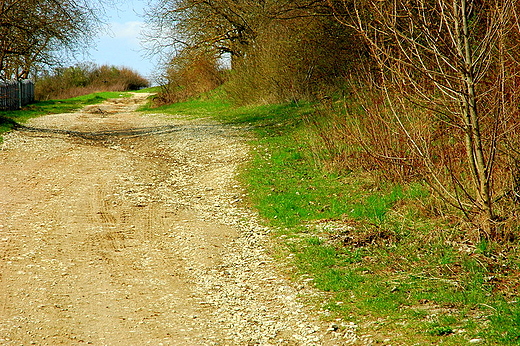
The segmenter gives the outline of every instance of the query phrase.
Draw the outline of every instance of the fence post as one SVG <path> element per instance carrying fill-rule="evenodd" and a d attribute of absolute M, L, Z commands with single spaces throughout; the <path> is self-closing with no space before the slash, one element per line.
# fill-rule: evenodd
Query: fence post
<path fill-rule="evenodd" d="M 18 80 L 18 109 L 21 109 L 22 107 L 22 100 L 23 96 L 22 89 L 22 80 Z"/>

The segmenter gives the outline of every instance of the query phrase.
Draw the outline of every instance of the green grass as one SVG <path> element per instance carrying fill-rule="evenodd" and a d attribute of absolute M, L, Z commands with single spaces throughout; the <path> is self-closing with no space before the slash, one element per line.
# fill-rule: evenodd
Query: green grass
<path fill-rule="evenodd" d="M 250 201 L 267 223 L 279 230 L 274 238 L 279 256 L 291 255 L 294 280 L 311 276 L 314 287 L 324 292 L 323 298 L 315 303 L 329 311 L 329 318 L 356 322 L 360 327 L 359 334 L 369 334 L 375 344 L 388 345 L 463 345 L 478 339 L 480 345 L 520 345 L 520 307 L 517 301 L 520 278 L 520 257 L 517 244 L 511 244 L 507 247 L 492 246 L 484 242 L 473 244 L 463 230 L 432 213 L 434 205 L 426 187 L 419 183 L 402 186 L 378 181 L 374 176 L 360 170 L 342 174 L 325 171 L 313 152 L 317 144 L 308 142 L 313 135 L 303 119 L 313 115 L 313 105 L 296 103 L 233 108 L 218 91 L 214 95 L 152 110 L 179 115 L 215 118 L 224 123 L 249 126 L 256 136 L 251 142 L 252 158 L 240 177 L 249 190 Z"/>
<path fill-rule="evenodd" d="M 152 107 L 151 102 L 141 107 L 139 110 L 147 112 L 157 112 L 166 113 L 174 115 L 180 115 L 192 117 L 206 117 L 229 110 L 230 106 L 229 102 L 224 98 L 215 93 L 208 96 L 210 97 L 203 97 L 184 102 L 177 103 L 169 105 L 165 105 L 158 107 Z M 160 87 L 158 87 L 160 91 Z"/>
<path fill-rule="evenodd" d="M 10 111 L 0 111 L 0 134 L 9 131 L 18 124 L 23 124 L 28 120 L 42 115 L 64 113 L 71 112 L 87 105 L 97 104 L 111 98 L 130 97 L 130 93 L 118 92 L 99 92 L 101 93 L 96 93 L 63 100 L 52 100 L 36 102 L 25 107 L 20 110 Z"/>
<path fill-rule="evenodd" d="M 159 86 L 153 86 L 155 87 L 150 87 L 138 90 L 139 91 L 134 91 L 132 92 L 141 93 L 157 93 L 161 91 L 161 87 Z"/>

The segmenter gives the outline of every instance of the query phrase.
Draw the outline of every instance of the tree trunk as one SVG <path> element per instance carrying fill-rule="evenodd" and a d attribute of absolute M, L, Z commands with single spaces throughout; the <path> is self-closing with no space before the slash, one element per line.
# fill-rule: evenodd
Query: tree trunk
<path fill-rule="evenodd" d="M 473 54 L 470 42 L 470 33 L 468 20 L 469 12 L 467 6 L 467 0 L 461 0 L 461 6 L 460 13 L 462 17 L 462 40 L 465 66 L 464 71 L 465 94 L 463 98 L 464 110 L 464 116 L 466 128 L 466 140 L 467 154 L 475 186 L 475 190 L 477 195 L 477 204 L 481 209 L 486 219 L 483 225 L 484 230 L 488 235 L 493 236 L 494 231 L 492 226 L 494 217 L 493 204 L 490 194 L 490 182 L 482 141 L 475 89 Z"/>

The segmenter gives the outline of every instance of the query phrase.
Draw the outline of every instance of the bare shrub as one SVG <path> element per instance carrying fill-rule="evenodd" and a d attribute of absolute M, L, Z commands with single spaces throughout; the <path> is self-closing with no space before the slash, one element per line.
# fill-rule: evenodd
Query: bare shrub
<path fill-rule="evenodd" d="M 138 90 L 149 85 L 148 81 L 138 73 L 127 67 L 119 67 L 103 65 L 93 69 L 90 75 L 90 84 L 100 87 L 104 85 L 112 91 Z"/>
<path fill-rule="evenodd" d="M 317 159 L 321 161 L 327 169 L 338 171 L 355 171 L 361 168 L 383 179 L 401 183 L 408 183 L 412 181 L 422 181 L 428 183 L 437 196 L 441 196 L 440 202 L 432 205 L 437 214 L 449 219 L 461 214 L 456 211 L 460 211 L 471 224 L 480 226 L 489 220 L 474 208 L 474 197 L 469 187 L 471 183 L 466 162 L 467 149 L 464 141 L 465 133 L 462 128 L 455 128 L 429 110 L 403 99 L 397 95 L 387 95 L 382 89 L 366 87 L 351 89 L 352 93 L 349 98 L 338 100 L 318 110 L 316 115 L 307 119 L 312 131 L 313 150 Z M 518 112 L 513 112 L 507 124 L 503 124 L 503 142 L 497 142 L 498 148 L 494 158 L 493 177 L 491 187 L 494 195 L 493 204 L 497 215 L 501 215 L 500 219 L 494 219 L 494 233 L 482 233 L 482 227 L 479 236 L 491 237 L 496 240 L 511 240 L 517 238 L 518 217 L 520 213 L 520 163 L 518 152 L 520 133 L 518 125 Z M 393 104 L 388 103 L 387 97 L 400 101 Z M 467 237 L 478 238 L 471 230 Z M 486 143 L 494 138 L 486 134 Z M 493 124 L 485 123 L 486 128 L 492 128 Z M 398 111 L 399 117 L 391 116 Z"/>
<path fill-rule="evenodd" d="M 214 89 L 224 82 L 223 72 L 219 65 L 217 56 L 215 52 L 203 50 L 194 50 L 186 49 L 181 52 L 172 59 L 166 71 L 165 80 L 168 82 L 163 86 L 161 91 L 155 100 L 156 104 L 165 104 L 183 101 Z"/>
<path fill-rule="evenodd" d="M 484 235 L 493 239 L 501 239 L 500 227 L 504 219 L 510 217 L 510 211 L 499 215 L 496 203 L 511 192 L 510 179 L 503 173 L 509 169 L 502 165 L 518 156 L 509 149 L 516 138 L 510 137 L 518 126 L 518 102 L 515 90 L 520 67 L 515 56 L 518 52 L 518 27 L 515 2 L 511 0 L 490 1 L 458 0 L 375 2 L 361 0 L 352 2 L 338 1 L 343 4 L 343 23 L 356 29 L 369 45 L 380 69 L 380 76 L 386 111 L 380 121 L 395 133 L 396 138 L 405 138 L 411 157 L 419 157 L 425 170 L 424 177 L 443 200 L 459 209 L 480 228 Z M 388 156 L 379 150 L 377 155 Z M 418 116 L 421 122 L 413 122 Z M 373 106 L 367 105 L 369 111 Z"/>
<path fill-rule="evenodd" d="M 341 171 L 363 169 L 378 175 L 387 180 L 397 182 L 407 182 L 419 179 L 425 174 L 425 168 L 423 162 L 417 157 L 406 136 L 400 129 L 400 125 L 392 118 L 387 116 L 390 111 L 383 95 L 376 89 L 366 87 L 362 89 L 352 88 L 352 97 L 340 99 L 327 108 L 319 110 L 320 117 L 308 119 L 317 138 L 314 150 L 318 158 L 332 169 Z M 410 108 L 406 122 L 406 126 L 415 132 L 424 134 L 430 137 L 435 131 L 429 115 Z"/>
<path fill-rule="evenodd" d="M 248 48 L 244 58 L 235 60 L 233 67 L 233 73 L 227 86 L 228 93 L 239 104 L 255 103 L 271 103 L 315 100 L 335 92 L 344 81 L 345 77 L 349 74 L 355 62 L 361 62 L 364 48 L 356 37 L 350 34 L 348 28 L 343 27 L 326 16 L 311 16 L 306 13 L 293 11 L 293 18 L 273 19 L 266 21 L 262 27 L 258 30 L 254 45 Z"/>

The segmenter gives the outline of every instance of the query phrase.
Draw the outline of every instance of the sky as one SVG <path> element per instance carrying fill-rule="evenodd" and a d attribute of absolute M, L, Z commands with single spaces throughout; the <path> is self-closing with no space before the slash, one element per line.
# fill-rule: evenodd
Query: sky
<path fill-rule="evenodd" d="M 83 58 L 86 61 L 90 61 L 100 65 L 113 65 L 119 67 L 127 67 L 139 72 L 143 77 L 151 79 L 156 69 L 156 60 L 145 56 L 140 40 L 140 32 L 145 25 L 142 15 L 144 6 L 147 4 L 147 0 L 127 0 L 115 8 L 106 8 L 108 19 L 108 33 L 101 32 L 92 48 L 89 51 L 89 55 Z"/>

